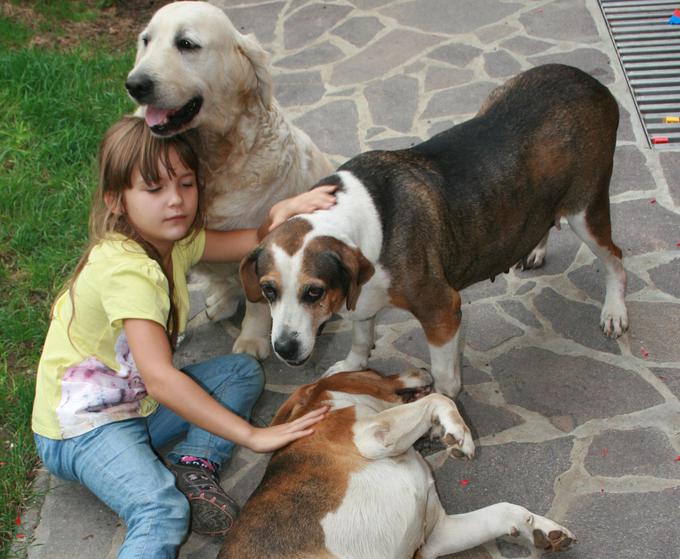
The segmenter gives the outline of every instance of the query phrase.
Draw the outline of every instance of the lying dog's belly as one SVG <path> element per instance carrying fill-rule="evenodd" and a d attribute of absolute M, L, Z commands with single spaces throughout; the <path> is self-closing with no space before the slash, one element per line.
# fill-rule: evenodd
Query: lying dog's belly
<path fill-rule="evenodd" d="M 433 481 L 428 468 L 415 450 L 411 449 L 397 458 L 383 459 L 371 462 L 364 468 L 352 474 L 342 503 L 338 509 L 327 514 L 321 521 L 325 536 L 326 547 L 331 554 L 344 559 L 411 559 L 424 540 L 425 520 L 428 492 Z"/>

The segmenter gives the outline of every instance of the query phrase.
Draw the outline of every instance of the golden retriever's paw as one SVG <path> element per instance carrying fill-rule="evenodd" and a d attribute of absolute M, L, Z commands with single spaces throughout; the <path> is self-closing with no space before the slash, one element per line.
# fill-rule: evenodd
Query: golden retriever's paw
<path fill-rule="evenodd" d="M 271 344 L 268 338 L 248 338 L 240 335 L 233 344 L 232 353 L 246 353 L 253 356 L 259 360 L 264 360 L 269 356 Z"/>

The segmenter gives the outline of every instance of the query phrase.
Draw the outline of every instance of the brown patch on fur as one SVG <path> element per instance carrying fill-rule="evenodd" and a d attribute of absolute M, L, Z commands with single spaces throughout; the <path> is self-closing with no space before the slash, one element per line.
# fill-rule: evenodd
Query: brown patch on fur
<path fill-rule="evenodd" d="M 288 255 L 292 255 L 299 251 L 302 247 L 305 235 L 312 230 L 312 226 L 310 222 L 305 219 L 299 218 L 294 218 L 285 222 L 271 232 L 267 238 L 267 245 L 276 245 L 285 251 Z"/>

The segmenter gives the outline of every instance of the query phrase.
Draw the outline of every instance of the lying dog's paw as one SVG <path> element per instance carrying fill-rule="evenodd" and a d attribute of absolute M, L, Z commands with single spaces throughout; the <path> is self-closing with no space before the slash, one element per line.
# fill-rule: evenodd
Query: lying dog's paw
<path fill-rule="evenodd" d="M 622 311 L 618 306 L 613 305 L 609 306 L 605 305 L 602 310 L 600 321 L 600 325 L 606 336 L 616 338 L 620 336 L 628 330 L 628 320 L 626 308 L 624 304 Z"/>
<path fill-rule="evenodd" d="M 533 540 L 534 546 L 545 551 L 553 552 L 567 550 L 576 540 L 574 534 L 566 528 L 546 518 L 534 514 L 534 519 Z"/>
<path fill-rule="evenodd" d="M 243 336 L 239 336 L 233 344 L 232 353 L 246 353 L 253 356 L 259 360 L 264 360 L 269 356 L 271 344 L 268 338 L 247 338 Z"/>
<path fill-rule="evenodd" d="M 472 435 L 468 427 L 463 420 L 452 402 L 451 403 L 453 407 L 443 411 L 438 414 L 438 426 L 433 427 L 434 431 L 440 429 L 440 437 L 449 455 L 459 458 L 467 457 L 469 459 L 473 459 L 475 452 L 475 448 Z"/>

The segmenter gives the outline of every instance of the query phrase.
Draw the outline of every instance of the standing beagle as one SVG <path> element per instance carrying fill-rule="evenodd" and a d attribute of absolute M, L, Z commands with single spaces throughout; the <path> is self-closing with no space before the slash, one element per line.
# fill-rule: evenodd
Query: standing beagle
<path fill-rule="evenodd" d="M 300 365 L 311 355 L 320 328 L 335 312 L 353 321 L 352 349 L 346 358 L 328 372 L 365 369 L 374 341 L 374 316 L 387 304 L 410 311 L 420 322 L 427 338 L 436 390 L 454 397 L 461 388 L 459 345 L 462 288 L 504 272 L 517 263 L 528 268 L 542 265 L 549 229 L 563 218 L 604 264 L 606 271 L 606 292 L 600 323 L 606 335 L 619 336 L 629 327 L 624 298 L 626 279 L 619 248 L 612 242 L 608 191 L 612 169 L 619 115 L 616 100 L 600 82 L 574 67 L 552 64 L 525 71 L 492 92 L 475 117 L 407 150 L 366 152 L 348 161 L 333 175 L 320 182 L 337 184 L 337 204 L 331 209 L 293 218 L 273 231 L 241 265 L 241 278 L 249 301 L 268 300 L 273 314 L 272 343 L 276 354 L 290 365 Z"/>

